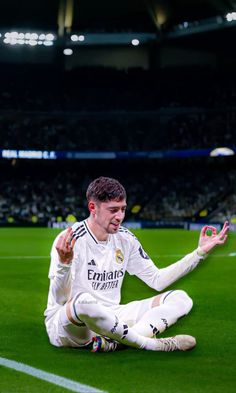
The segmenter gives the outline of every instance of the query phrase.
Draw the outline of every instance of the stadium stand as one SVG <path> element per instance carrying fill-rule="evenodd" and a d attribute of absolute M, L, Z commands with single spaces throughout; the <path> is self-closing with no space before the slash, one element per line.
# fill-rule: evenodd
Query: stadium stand
<path fill-rule="evenodd" d="M 163 70 L 159 72 L 136 69 L 122 71 L 106 68 L 84 68 L 66 72 L 48 66 L 8 67 L 1 65 L 0 80 L 2 87 L 0 97 L 0 149 L 27 149 L 96 151 L 140 151 L 212 148 L 222 146 L 235 146 L 236 120 L 236 103 L 235 74 L 229 70 L 227 74 L 218 70 L 187 68 Z M 100 174 L 113 176 L 117 175 L 127 188 L 129 199 L 127 218 L 131 220 L 180 220 L 197 221 L 206 219 L 221 221 L 235 216 L 235 158 L 216 159 L 152 160 L 128 160 L 112 162 L 80 161 L 62 161 L 37 163 L 15 160 L 5 162 L 1 159 L 0 220 L 2 224 L 29 223 L 36 225 L 46 225 L 50 221 L 65 220 L 71 215 L 81 219 L 88 215 L 84 200 L 84 193 L 89 180 Z"/>

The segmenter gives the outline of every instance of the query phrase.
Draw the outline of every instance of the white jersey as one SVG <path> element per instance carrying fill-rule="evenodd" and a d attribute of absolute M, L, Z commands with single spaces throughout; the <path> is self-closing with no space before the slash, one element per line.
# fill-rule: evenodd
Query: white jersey
<path fill-rule="evenodd" d="M 54 241 L 51 252 L 51 262 L 49 274 L 50 281 L 50 287 L 47 308 L 45 312 L 47 322 L 56 312 L 59 308 L 78 293 L 85 292 L 89 293 L 99 302 L 106 306 L 111 306 L 119 304 L 121 295 L 121 289 L 126 270 L 130 275 L 135 275 L 145 282 L 152 288 L 160 291 L 194 268 L 199 262 L 203 258 L 197 254 L 196 250 L 179 261 L 163 269 L 158 269 L 145 252 L 137 239 L 130 231 L 122 226 L 116 234 L 110 234 L 106 242 L 99 242 L 89 228 L 86 220 L 74 224 L 72 228 L 76 239 L 73 261 L 70 265 L 60 263 L 58 255 L 55 246 L 60 235 Z"/>

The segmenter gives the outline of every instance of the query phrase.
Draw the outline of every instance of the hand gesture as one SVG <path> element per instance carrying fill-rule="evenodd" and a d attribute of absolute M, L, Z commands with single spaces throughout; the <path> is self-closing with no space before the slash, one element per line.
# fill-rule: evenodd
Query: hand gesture
<path fill-rule="evenodd" d="M 226 242 L 227 238 L 227 234 L 229 230 L 229 223 L 227 220 L 219 233 L 217 235 L 217 229 L 213 226 L 204 226 L 201 231 L 199 241 L 199 245 L 201 248 L 203 252 L 207 253 L 211 251 L 215 246 L 224 244 Z M 207 231 L 211 231 L 211 234 L 207 235 Z"/>
<path fill-rule="evenodd" d="M 71 227 L 69 227 L 64 234 L 61 235 L 58 240 L 56 245 L 56 249 L 58 253 L 59 257 L 61 263 L 66 264 L 70 264 L 73 258 L 73 249 L 77 238 L 73 238 L 73 231 Z"/>

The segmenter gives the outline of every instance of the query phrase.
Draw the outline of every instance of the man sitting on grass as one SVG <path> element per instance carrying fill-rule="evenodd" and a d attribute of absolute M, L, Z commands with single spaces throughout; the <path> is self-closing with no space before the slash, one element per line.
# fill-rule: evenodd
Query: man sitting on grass
<path fill-rule="evenodd" d="M 184 290 L 171 290 L 140 301 L 134 301 L 124 305 L 120 305 L 121 289 L 126 270 L 130 275 L 135 275 L 156 291 L 161 291 L 197 267 L 214 247 L 225 243 L 230 224 L 226 221 L 221 231 L 217 234 L 216 228 L 212 226 L 204 226 L 201 231 L 198 248 L 175 263 L 159 270 L 145 252 L 136 237 L 128 230 L 120 225 L 125 218 L 126 202 L 126 190 L 116 179 L 101 177 L 92 182 L 89 186 L 86 193 L 90 215 L 86 220 L 77 223 L 57 236 L 52 246 L 50 272 L 49 270 L 50 285 L 47 308 L 45 312 L 47 332 L 51 343 L 56 346 L 75 347 L 93 347 L 93 351 L 113 351 L 123 345 L 145 350 L 160 351 L 190 350 L 197 344 L 195 338 L 188 335 L 178 335 L 174 337 L 162 338 L 155 338 L 182 317 L 190 312 L 193 302 Z"/>

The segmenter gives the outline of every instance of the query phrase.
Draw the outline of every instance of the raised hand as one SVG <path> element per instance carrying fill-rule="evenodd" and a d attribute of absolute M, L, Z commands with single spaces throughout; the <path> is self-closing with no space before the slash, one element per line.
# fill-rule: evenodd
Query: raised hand
<path fill-rule="evenodd" d="M 60 236 L 56 245 L 56 249 L 58 253 L 59 257 L 61 263 L 68 264 L 70 264 L 73 258 L 73 250 L 76 240 L 73 236 L 73 231 L 71 227 L 69 227 L 66 231 L 65 233 Z"/>
<path fill-rule="evenodd" d="M 204 226 L 201 231 L 199 241 L 199 245 L 204 253 L 207 253 L 211 251 L 215 246 L 224 244 L 226 242 L 227 238 L 227 234 L 229 230 L 229 223 L 227 220 L 219 233 L 217 235 L 217 229 L 213 226 Z M 211 234 L 207 234 L 207 230 L 211 232 Z"/>

